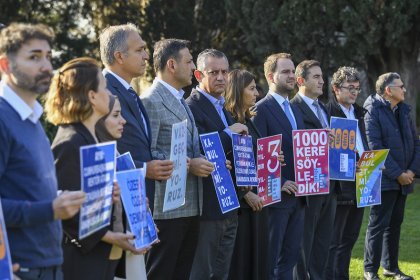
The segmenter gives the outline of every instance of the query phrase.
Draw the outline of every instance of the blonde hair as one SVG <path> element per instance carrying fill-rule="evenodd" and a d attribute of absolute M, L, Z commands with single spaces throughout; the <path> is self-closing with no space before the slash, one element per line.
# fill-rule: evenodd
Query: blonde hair
<path fill-rule="evenodd" d="M 78 122 L 82 122 L 92 115 L 93 111 L 88 94 L 90 90 L 97 91 L 99 83 L 98 75 L 100 72 L 99 63 L 94 59 L 86 57 L 74 59 L 64 64 L 54 75 L 50 89 L 46 96 L 45 105 L 46 116 L 47 120 L 55 125 L 65 124 Z"/>

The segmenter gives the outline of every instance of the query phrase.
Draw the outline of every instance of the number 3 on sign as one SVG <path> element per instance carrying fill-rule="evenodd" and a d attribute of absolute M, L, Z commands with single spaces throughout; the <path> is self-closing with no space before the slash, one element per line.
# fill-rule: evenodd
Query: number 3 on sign
<path fill-rule="evenodd" d="M 267 168 L 270 173 L 274 173 L 279 167 L 279 160 L 278 160 L 280 145 L 280 140 L 273 140 L 275 141 L 270 141 L 268 145 L 268 149 L 271 156 L 271 157 L 267 162 Z M 274 167 L 273 168 L 272 164 L 274 160 Z M 273 160 L 273 157 L 274 158 L 276 159 Z"/>

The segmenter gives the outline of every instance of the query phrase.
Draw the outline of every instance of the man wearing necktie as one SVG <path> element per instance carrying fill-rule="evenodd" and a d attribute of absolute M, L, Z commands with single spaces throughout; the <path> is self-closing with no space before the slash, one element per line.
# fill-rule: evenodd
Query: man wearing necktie
<path fill-rule="evenodd" d="M 293 277 L 293 269 L 298 259 L 299 249 L 303 232 L 303 226 L 305 198 L 294 196 L 297 189 L 295 181 L 293 151 L 293 147 L 292 130 L 303 129 L 304 127 L 302 116 L 295 106 L 289 103 L 289 96 L 295 88 L 295 67 L 290 54 L 284 53 L 277 53 L 269 56 L 264 63 L 264 72 L 269 88 L 268 94 L 256 104 L 256 114 L 252 120 L 262 135 L 264 137 L 282 134 L 282 149 L 284 156 L 286 165 L 281 167 L 281 181 L 282 201 L 268 206 L 269 214 L 269 248 L 267 248 L 268 256 L 268 269 L 269 273 L 265 279 L 280 279 L 291 280 Z"/>
<path fill-rule="evenodd" d="M 149 206 L 153 212 L 154 202 L 154 180 L 167 180 L 171 175 L 173 167 L 172 162 L 168 160 L 153 160 L 150 143 L 152 135 L 147 113 L 137 94 L 130 85 L 132 79 L 143 75 L 146 67 L 146 61 L 149 57 L 146 48 L 146 44 L 139 35 L 139 31 L 135 25 L 129 24 L 108 27 L 103 30 L 100 35 L 100 50 L 102 62 L 105 66 L 103 73 L 107 82 L 107 87 L 114 95 L 118 96 L 121 106 L 121 113 L 126 122 L 122 136 L 117 142 L 117 148 L 120 154 L 130 152 L 134 162 L 137 168 L 142 168 L 146 163 L 146 194 L 149 200 Z"/>
<path fill-rule="evenodd" d="M 171 150 L 172 125 L 187 119 L 187 155 L 190 159 L 189 170 L 187 174 L 184 205 L 173 210 L 163 212 L 166 185 L 166 181 L 155 181 L 155 205 L 154 218 L 159 231 L 159 238 L 162 242 L 151 249 L 146 257 L 147 278 L 151 280 L 170 279 L 188 279 L 189 277 L 199 234 L 199 217 L 202 211 L 203 199 L 203 192 L 202 177 L 207 177 L 213 170 L 213 164 L 201 156 L 199 137 L 194 118 L 183 98 L 184 91 L 181 89 L 192 84 L 192 77 L 195 66 L 189 50 L 189 41 L 174 39 L 164 39 L 157 42 L 154 47 L 153 60 L 156 77 L 152 85 L 141 97 L 149 116 L 152 133 L 151 144 L 152 155 L 156 159 L 169 159 Z"/>
<path fill-rule="evenodd" d="M 222 95 L 225 91 L 229 65 L 228 60 L 224 53 L 214 49 L 208 49 L 203 51 L 198 55 L 197 62 L 197 69 L 194 74 L 199 84 L 196 88 L 192 90 L 190 97 L 186 101 L 194 116 L 198 130 L 200 134 L 208 133 L 217 131 L 220 137 L 224 151 L 228 158 L 231 156 L 232 148 L 231 132 L 240 134 L 248 132 L 247 126 L 239 123 L 235 123 L 232 117 L 224 108 L 224 99 Z M 203 179 L 203 209 L 202 216 L 200 220 L 200 233 L 190 278 L 191 280 L 202 279 L 227 279 L 235 242 L 238 222 L 237 209 L 224 214 L 221 211 L 216 194 L 211 176 Z"/>
<path fill-rule="evenodd" d="M 299 280 L 307 279 L 324 280 L 329 248 L 332 236 L 336 207 L 336 198 L 334 182 L 330 182 L 330 194 L 307 196 L 308 206 L 305 210 L 304 232 L 300 258 L 295 268 L 295 278 Z M 319 62 L 314 60 L 304 60 L 297 66 L 295 75 L 299 91 L 290 102 L 295 105 L 302 115 L 305 123 L 305 129 L 317 129 L 328 128 L 329 116 L 323 104 L 317 99 L 322 95 L 324 82 L 322 76 L 322 72 Z"/>

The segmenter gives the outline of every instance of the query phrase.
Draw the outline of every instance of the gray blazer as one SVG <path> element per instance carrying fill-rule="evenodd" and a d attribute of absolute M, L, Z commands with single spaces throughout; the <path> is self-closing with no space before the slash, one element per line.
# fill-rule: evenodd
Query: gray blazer
<path fill-rule="evenodd" d="M 187 156 L 191 158 L 200 157 L 200 151 L 198 131 L 195 124 L 194 118 L 188 106 L 184 107 L 178 99 L 164 86 L 159 81 L 155 80 L 151 87 L 141 95 L 141 98 L 149 117 L 152 132 L 151 147 L 152 155 L 154 159 L 169 159 L 171 146 L 172 124 L 188 119 L 187 152 Z M 155 205 L 153 215 L 155 219 L 169 219 L 201 215 L 203 199 L 202 190 L 202 180 L 201 178 L 188 173 L 187 178 L 186 185 L 185 204 L 181 207 L 164 213 L 162 212 L 166 185 L 166 181 L 155 181 Z"/>

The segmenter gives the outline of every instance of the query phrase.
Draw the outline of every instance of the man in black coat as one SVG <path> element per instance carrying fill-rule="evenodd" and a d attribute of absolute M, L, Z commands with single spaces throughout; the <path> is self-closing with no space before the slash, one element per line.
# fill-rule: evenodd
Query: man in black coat
<path fill-rule="evenodd" d="M 389 149 L 389 153 L 385 163 L 385 168 L 381 180 L 382 185 L 381 196 L 382 203 L 371 207 L 368 227 L 365 240 L 364 275 L 365 279 L 379 279 L 377 274 L 380 264 L 384 267 L 384 276 L 392 276 L 396 279 L 410 280 L 414 279 L 399 270 L 398 262 L 399 244 L 401 225 L 403 221 L 406 198 L 413 190 L 415 175 L 420 175 L 420 143 L 415 126 L 410 116 L 410 107 L 404 101 L 406 91 L 400 76 L 396 73 L 387 73 L 380 76 L 376 83 L 376 94 L 369 96 L 365 102 L 364 107 L 367 111 L 365 118 L 366 132 L 369 146 L 372 150 Z"/>
<path fill-rule="evenodd" d="M 334 279 L 341 280 L 349 279 L 349 268 L 352 249 L 358 238 L 363 218 L 364 208 L 357 208 L 356 199 L 356 190 L 354 181 L 335 181 L 336 186 L 340 189 L 337 199 L 336 216 L 335 216 L 333 236 L 329 251 L 329 256 L 326 274 L 326 279 Z M 354 68 L 350 67 L 340 67 L 334 74 L 331 82 L 333 94 L 329 102 L 326 107 L 328 113 L 332 116 L 358 120 L 358 127 L 356 133 L 356 159 L 358 160 L 364 151 L 368 149 L 364 120 L 365 110 L 355 103 L 360 90 L 359 72 Z"/>

